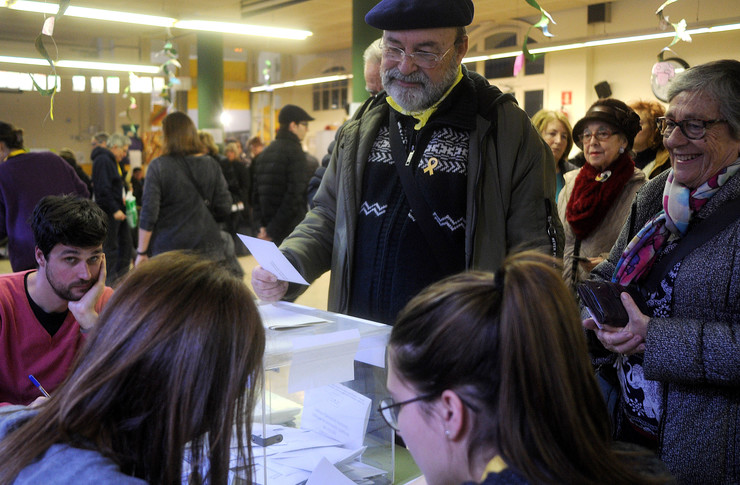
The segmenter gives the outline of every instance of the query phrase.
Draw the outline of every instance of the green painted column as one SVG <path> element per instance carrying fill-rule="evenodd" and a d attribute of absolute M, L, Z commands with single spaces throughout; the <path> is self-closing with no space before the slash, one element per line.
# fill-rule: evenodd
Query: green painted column
<path fill-rule="evenodd" d="M 223 60 L 223 36 L 219 33 L 197 33 L 197 90 L 198 112 L 198 129 L 212 129 L 221 128 L 220 117 L 223 110 L 224 73 Z"/>
<path fill-rule="evenodd" d="M 365 88 L 363 54 L 365 50 L 371 43 L 382 35 L 382 31 L 374 28 L 366 24 L 364 18 L 367 12 L 378 3 L 379 0 L 353 0 L 352 19 L 352 71 L 353 75 L 352 84 L 352 102 L 364 102 L 369 96 Z"/>

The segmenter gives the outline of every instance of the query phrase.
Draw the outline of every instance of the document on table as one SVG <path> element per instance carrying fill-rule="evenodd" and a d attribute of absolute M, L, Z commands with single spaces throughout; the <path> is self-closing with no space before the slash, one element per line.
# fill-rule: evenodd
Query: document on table
<path fill-rule="evenodd" d="M 322 481 L 322 477 L 331 476 L 335 473 L 340 473 L 346 478 L 348 475 L 359 482 L 367 477 L 380 475 L 386 473 L 385 471 L 362 463 L 357 460 L 365 450 L 364 446 L 355 449 L 345 446 L 333 439 L 311 430 L 267 425 L 263 431 L 261 425 L 253 429 L 253 433 L 265 433 L 265 436 L 282 435 L 282 441 L 263 448 L 253 443 L 255 483 L 262 484 L 266 473 L 268 485 L 295 485 L 305 483 L 313 471 L 316 476 L 313 483 L 324 483 L 339 484 L 339 480 Z M 232 442 L 232 454 L 235 453 L 235 444 Z"/>
<path fill-rule="evenodd" d="M 258 262 L 260 266 L 274 274 L 281 280 L 306 285 L 310 285 L 283 254 L 273 242 L 247 236 L 241 234 L 237 234 L 240 239 L 245 245 Z"/>
<path fill-rule="evenodd" d="M 307 390 L 305 394 L 301 428 L 312 430 L 339 442 L 348 448 L 353 449 L 360 448 L 363 444 L 368 423 L 371 405 L 371 399 L 341 384 L 334 384 L 323 387 Z"/>

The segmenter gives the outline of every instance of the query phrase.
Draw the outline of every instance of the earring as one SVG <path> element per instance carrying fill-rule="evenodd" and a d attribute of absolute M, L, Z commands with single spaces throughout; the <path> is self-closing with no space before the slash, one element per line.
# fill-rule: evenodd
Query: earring
<path fill-rule="evenodd" d="M 619 149 L 619 153 L 622 154 L 625 152 L 625 148 L 624 147 L 620 147 Z"/>
<path fill-rule="evenodd" d="M 449 439 L 450 435 L 450 431 L 446 429 L 445 432 L 446 437 Z"/>

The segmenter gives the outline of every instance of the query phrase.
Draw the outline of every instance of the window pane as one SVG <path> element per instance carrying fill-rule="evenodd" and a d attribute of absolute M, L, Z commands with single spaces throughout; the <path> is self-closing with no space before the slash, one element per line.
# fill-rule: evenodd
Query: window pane
<path fill-rule="evenodd" d="M 484 73 L 486 78 L 489 79 L 512 77 L 514 68 L 515 58 L 507 58 L 503 59 L 494 59 L 485 61 L 484 66 Z"/>
<path fill-rule="evenodd" d="M 543 74 L 545 69 L 545 55 L 540 55 L 533 61 L 526 61 L 524 70 L 526 75 Z"/>
<path fill-rule="evenodd" d="M 543 108 L 544 90 L 535 90 L 533 91 L 525 91 L 524 96 L 524 109 L 528 116 L 532 117 L 535 113 Z"/>

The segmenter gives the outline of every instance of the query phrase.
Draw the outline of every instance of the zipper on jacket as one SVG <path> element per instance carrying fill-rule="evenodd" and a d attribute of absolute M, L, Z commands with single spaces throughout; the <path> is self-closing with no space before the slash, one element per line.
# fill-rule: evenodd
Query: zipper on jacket
<path fill-rule="evenodd" d="M 552 256 L 557 259 L 557 232 L 554 225 L 551 206 L 549 199 L 545 199 L 546 219 L 547 223 L 546 228 L 547 235 L 550 237 L 552 252 Z"/>

